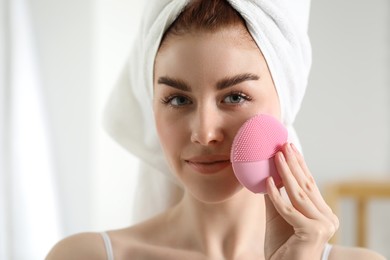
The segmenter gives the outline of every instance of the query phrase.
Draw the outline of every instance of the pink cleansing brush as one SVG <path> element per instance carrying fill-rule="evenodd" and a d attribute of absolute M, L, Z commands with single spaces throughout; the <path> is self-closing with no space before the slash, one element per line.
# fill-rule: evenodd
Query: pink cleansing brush
<path fill-rule="evenodd" d="M 287 141 L 288 135 L 287 129 L 275 118 L 269 115 L 259 114 L 246 121 L 239 130 L 234 139 L 231 151 L 231 159 L 233 170 L 240 183 L 254 193 L 266 193 L 266 179 L 270 176 L 272 176 L 277 187 L 282 187 L 282 180 L 277 172 L 274 160 L 275 155 Z"/>

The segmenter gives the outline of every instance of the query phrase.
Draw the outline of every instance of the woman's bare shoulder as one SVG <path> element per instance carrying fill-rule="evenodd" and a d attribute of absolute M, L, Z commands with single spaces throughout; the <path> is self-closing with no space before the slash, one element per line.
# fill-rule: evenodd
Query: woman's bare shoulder
<path fill-rule="evenodd" d="M 387 259 L 383 256 L 371 250 L 363 248 L 353 247 L 346 247 L 342 246 L 334 245 L 331 252 L 329 256 L 329 260 L 349 259 L 360 260 L 385 260 Z"/>
<path fill-rule="evenodd" d="M 58 242 L 51 250 L 45 260 L 63 260 L 67 259 L 82 260 L 86 259 L 97 260 L 107 260 L 107 254 L 102 235 L 99 233 L 87 232 L 89 233 L 81 233 L 70 236 Z M 125 256 L 132 255 L 140 250 L 146 243 L 146 241 L 143 236 L 142 228 L 143 224 L 116 230 L 111 230 L 106 232 L 108 235 L 113 248 L 116 259 L 126 259 Z"/>
<path fill-rule="evenodd" d="M 47 255 L 46 260 L 53 260 L 72 259 L 76 260 L 80 259 L 94 259 L 98 260 L 103 259 L 107 259 L 104 243 L 100 233 L 82 233 L 70 236 L 58 242 L 51 250 Z"/>
<path fill-rule="evenodd" d="M 107 254 L 102 235 L 100 233 L 92 232 L 86 232 L 77 234 L 67 237 L 56 244 L 47 255 L 46 260 L 76 259 L 94 259 L 98 260 L 103 259 L 107 259 Z M 129 227 L 121 229 L 107 231 L 115 253 L 115 255 L 122 255 L 123 251 L 127 252 L 136 246 L 144 244 L 148 239 L 147 234 L 153 234 L 152 230 L 157 228 L 158 224 L 155 223 L 159 221 L 154 220 L 145 221 Z"/>
<path fill-rule="evenodd" d="M 198 254 L 186 251 L 185 248 L 180 249 L 173 246 L 171 242 L 176 240 L 176 230 L 166 223 L 167 214 L 162 214 L 155 217 L 122 229 L 111 230 L 106 232 L 110 239 L 114 253 L 115 259 L 184 259 L 187 254 L 196 255 L 193 259 L 199 259 Z M 68 237 L 56 244 L 48 255 L 46 260 L 79 259 L 95 259 L 93 260 L 107 259 L 107 254 L 102 235 L 99 233 L 82 233 Z"/>

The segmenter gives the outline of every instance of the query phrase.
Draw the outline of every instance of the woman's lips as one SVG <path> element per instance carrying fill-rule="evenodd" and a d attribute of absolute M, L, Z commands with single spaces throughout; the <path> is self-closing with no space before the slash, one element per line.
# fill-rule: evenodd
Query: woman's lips
<path fill-rule="evenodd" d="M 216 173 L 227 167 L 231 165 L 230 158 L 229 158 L 225 156 L 200 156 L 198 157 L 194 157 L 185 161 L 192 169 L 200 173 L 205 174 L 211 174 Z"/>

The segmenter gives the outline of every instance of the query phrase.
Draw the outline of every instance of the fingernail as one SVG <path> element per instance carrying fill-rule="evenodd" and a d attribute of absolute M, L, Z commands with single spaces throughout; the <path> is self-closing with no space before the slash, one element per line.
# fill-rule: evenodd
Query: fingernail
<path fill-rule="evenodd" d="M 288 153 L 292 153 L 291 143 L 287 144 L 286 150 Z"/>
<path fill-rule="evenodd" d="M 269 182 L 271 186 L 275 187 L 275 183 L 273 179 L 273 177 L 269 177 Z"/>
<path fill-rule="evenodd" d="M 285 160 L 284 156 L 282 152 L 280 152 L 278 153 L 279 159 L 283 162 L 285 162 Z"/>
<path fill-rule="evenodd" d="M 294 144 L 291 143 L 291 146 L 295 153 L 299 154 L 300 153 Z"/>

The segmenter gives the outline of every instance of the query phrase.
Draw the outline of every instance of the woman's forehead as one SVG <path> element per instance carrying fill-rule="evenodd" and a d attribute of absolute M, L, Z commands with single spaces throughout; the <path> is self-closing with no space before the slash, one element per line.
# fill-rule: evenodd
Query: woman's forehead
<path fill-rule="evenodd" d="M 245 43 L 243 39 L 238 37 L 240 33 L 229 31 L 222 31 L 217 33 L 197 33 L 187 34 L 176 38 L 176 40 L 169 43 L 165 47 L 157 56 L 155 64 L 155 80 L 162 76 L 166 76 L 183 79 L 193 82 L 201 83 L 213 81 L 230 76 L 249 73 L 258 75 L 263 74 L 266 69 L 266 63 L 260 51 L 255 44 L 249 41 Z"/>
<path fill-rule="evenodd" d="M 209 59 L 218 57 L 220 55 L 227 55 L 231 53 L 239 54 L 241 51 L 244 54 L 248 52 L 258 53 L 262 56 L 260 49 L 257 46 L 255 42 L 245 28 L 226 28 L 214 32 L 202 31 L 194 31 L 181 35 L 169 37 L 160 48 L 157 53 L 156 57 L 157 61 L 160 57 L 167 58 L 181 58 L 185 59 L 192 55 L 196 56 L 191 58 L 201 58 L 204 54 L 207 61 Z"/>
<path fill-rule="evenodd" d="M 225 44 L 230 44 L 235 45 L 242 48 L 258 48 L 256 43 L 248 30 L 244 25 L 240 24 L 235 26 L 222 27 L 217 30 L 194 29 L 182 34 L 168 34 L 168 37 L 164 37 L 162 41 L 158 50 L 158 53 L 163 52 L 165 48 L 174 43 L 181 40 L 186 39 L 193 39 L 200 38 L 198 39 L 212 38 L 216 36 L 222 37 L 226 41 Z"/>

